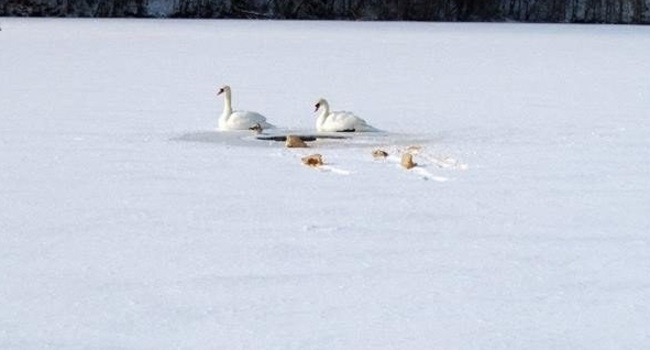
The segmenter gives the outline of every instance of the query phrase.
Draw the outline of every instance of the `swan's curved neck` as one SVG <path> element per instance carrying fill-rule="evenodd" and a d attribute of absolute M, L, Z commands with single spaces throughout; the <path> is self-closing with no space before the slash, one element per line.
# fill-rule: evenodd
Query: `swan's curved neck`
<path fill-rule="evenodd" d="M 231 93 L 228 89 L 224 93 L 224 106 L 222 116 L 226 117 L 231 115 L 232 113 Z"/>
<path fill-rule="evenodd" d="M 330 114 L 329 106 L 328 103 L 324 101 L 320 103 L 320 111 L 317 118 L 316 122 L 319 129 L 324 125 L 328 115 Z"/>
<path fill-rule="evenodd" d="M 330 107 L 328 103 L 329 102 L 323 101 L 321 103 L 322 112 L 320 113 L 325 116 L 330 114 Z"/>

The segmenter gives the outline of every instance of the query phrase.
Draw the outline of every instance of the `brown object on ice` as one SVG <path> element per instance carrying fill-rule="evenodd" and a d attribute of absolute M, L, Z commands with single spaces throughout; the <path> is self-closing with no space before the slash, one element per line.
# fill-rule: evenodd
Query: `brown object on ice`
<path fill-rule="evenodd" d="M 418 165 L 415 163 L 413 161 L 413 155 L 410 153 L 405 153 L 402 155 L 401 162 L 401 166 L 402 166 L 407 169 L 410 169 Z"/>
<path fill-rule="evenodd" d="M 422 146 L 420 145 L 410 145 L 412 146 L 408 146 L 405 151 L 411 153 L 418 153 L 422 148 Z"/>
<path fill-rule="evenodd" d="M 294 135 L 287 135 L 285 145 L 288 148 L 305 148 L 309 146 L 299 137 Z"/>
<path fill-rule="evenodd" d="M 256 134 L 260 134 L 263 130 L 262 126 L 258 123 L 254 123 L 249 129 L 250 130 L 256 133 Z"/>
<path fill-rule="evenodd" d="M 304 157 L 301 159 L 304 164 L 308 166 L 316 167 L 322 165 L 323 165 L 322 156 L 321 154 L 313 154 Z"/>
<path fill-rule="evenodd" d="M 377 149 L 373 151 L 372 154 L 374 158 L 386 158 L 388 155 L 389 154 L 385 151 L 380 149 Z"/>

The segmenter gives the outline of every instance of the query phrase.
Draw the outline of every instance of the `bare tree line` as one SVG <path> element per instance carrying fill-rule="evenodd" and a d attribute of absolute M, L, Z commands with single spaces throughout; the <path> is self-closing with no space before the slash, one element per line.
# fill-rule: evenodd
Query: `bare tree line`
<path fill-rule="evenodd" d="M 239 18 L 385 20 L 430 21 L 501 21 L 591 23 L 623 23 L 650 24 L 650 0 L 328 0 L 125 0 L 0 0 L 0 15 L 21 16 L 102 17 L 172 17 L 195 18 Z"/>

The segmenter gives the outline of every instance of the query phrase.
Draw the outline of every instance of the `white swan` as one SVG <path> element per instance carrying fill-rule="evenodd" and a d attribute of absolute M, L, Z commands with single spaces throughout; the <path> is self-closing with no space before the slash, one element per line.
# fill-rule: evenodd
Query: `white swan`
<path fill-rule="evenodd" d="M 256 124 L 258 124 L 263 129 L 273 128 L 274 126 L 266 121 L 265 117 L 259 113 L 247 111 L 233 111 L 231 101 L 231 89 L 228 85 L 224 85 L 218 92 L 217 95 L 224 94 L 224 106 L 223 111 L 218 121 L 218 130 L 248 130 Z"/>
<path fill-rule="evenodd" d="M 317 101 L 315 105 L 315 112 L 321 110 L 321 111 L 316 120 L 316 129 L 320 132 L 355 132 L 378 131 L 377 129 L 371 126 L 363 119 L 355 115 L 351 112 L 341 111 L 330 112 L 330 108 L 328 102 L 322 98 Z"/>

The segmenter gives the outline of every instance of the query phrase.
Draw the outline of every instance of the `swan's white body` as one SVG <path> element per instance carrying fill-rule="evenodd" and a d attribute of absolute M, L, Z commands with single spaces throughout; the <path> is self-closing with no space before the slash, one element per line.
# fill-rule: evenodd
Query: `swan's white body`
<path fill-rule="evenodd" d="M 232 111 L 231 92 L 231 88 L 226 85 L 219 90 L 218 95 L 224 93 L 224 106 L 223 111 L 218 121 L 218 129 L 223 131 L 232 130 L 248 130 L 256 124 L 260 125 L 262 129 L 274 128 L 274 126 L 266 121 L 266 117 L 256 112 L 244 111 Z"/>
<path fill-rule="evenodd" d="M 351 112 L 341 111 L 330 112 L 330 108 L 328 102 L 321 97 L 315 105 L 317 111 L 321 110 L 316 121 L 316 129 L 320 132 L 361 132 L 378 131 L 377 129 L 371 126 L 363 119 L 355 115 Z"/>

